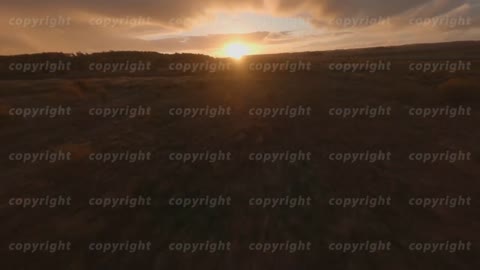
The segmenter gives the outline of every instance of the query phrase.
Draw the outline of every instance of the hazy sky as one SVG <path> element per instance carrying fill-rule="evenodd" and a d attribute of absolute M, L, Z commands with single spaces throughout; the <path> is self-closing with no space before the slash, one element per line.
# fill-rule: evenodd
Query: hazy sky
<path fill-rule="evenodd" d="M 415 43 L 452 41 L 459 40 L 480 40 L 480 0 L 1 0 L 0 9 L 1 28 L 0 33 L 0 54 L 12 54 L 50 51 L 63 52 L 86 52 L 116 50 L 143 50 L 163 52 L 190 52 L 220 55 L 225 45 L 234 42 L 247 43 L 254 53 L 267 53 L 322 50 Z"/>

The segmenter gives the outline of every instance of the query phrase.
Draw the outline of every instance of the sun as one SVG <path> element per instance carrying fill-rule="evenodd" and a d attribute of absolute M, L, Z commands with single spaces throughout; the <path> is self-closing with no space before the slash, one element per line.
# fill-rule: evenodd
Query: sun
<path fill-rule="evenodd" d="M 231 58 L 240 59 L 244 56 L 250 53 L 252 49 L 247 45 L 247 44 L 235 42 L 237 43 L 232 43 L 225 45 L 224 50 L 224 55 Z"/>

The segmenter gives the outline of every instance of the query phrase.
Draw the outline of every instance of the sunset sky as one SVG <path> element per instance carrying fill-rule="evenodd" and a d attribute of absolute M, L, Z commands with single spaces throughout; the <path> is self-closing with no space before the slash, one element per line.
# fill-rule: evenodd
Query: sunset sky
<path fill-rule="evenodd" d="M 0 34 L 0 55 L 43 52 L 90 52 L 116 50 L 132 50 L 153 51 L 169 53 L 180 52 L 202 53 L 217 56 L 225 56 L 230 44 L 240 44 L 252 54 L 324 50 L 404 44 L 480 39 L 480 0 L 403 0 L 399 1 L 377 0 L 190 0 L 2 0 L 0 12 L 1 25 Z"/>

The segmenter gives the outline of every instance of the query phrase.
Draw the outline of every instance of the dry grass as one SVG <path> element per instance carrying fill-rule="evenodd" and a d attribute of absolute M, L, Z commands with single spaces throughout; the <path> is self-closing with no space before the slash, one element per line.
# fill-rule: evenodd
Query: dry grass
<path fill-rule="evenodd" d="M 10 106 L 4 104 L 0 104 L 0 117 L 7 117 L 9 116 L 9 112 Z"/>
<path fill-rule="evenodd" d="M 75 144 L 76 143 L 69 143 L 58 146 L 57 149 L 62 151 L 71 153 L 71 156 L 72 160 L 86 160 L 91 153 L 93 152 L 93 148 L 91 147 L 90 143 Z"/>
<path fill-rule="evenodd" d="M 1 202 L 20 194 L 70 194 L 76 203 L 70 209 L 23 211 L 9 207 L 0 208 L 0 216 L 3 220 L 0 238 L 5 242 L 16 242 L 37 235 L 47 239 L 70 239 L 77 244 L 73 253 L 60 254 L 56 260 L 46 256 L 33 260 L 29 253 L 23 258 L 6 256 L 4 269 L 73 269 L 83 262 L 98 269 L 236 269 L 299 269 L 313 269 L 315 265 L 325 265 L 327 269 L 389 269 L 454 269 L 465 270 L 478 259 L 472 254 L 452 254 L 424 257 L 408 251 L 409 240 L 479 239 L 479 230 L 471 218 L 480 216 L 478 207 L 438 211 L 430 209 L 413 210 L 406 204 L 408 196 L 418 196 L 468 194 L 477 190 L 480 177 L 479 160 L 454 164 L 442 163 L 431 165 L 410 162 L 407 158 L 409 151 L 443 151 L 447 149 L 471 151 L 479 157 L 480 115 L 476 107 L 471 117 L 455 119 L 434 119 L 414 118 L 408 115 L 407 108 L 413 106 L 437 106 L 445 102 L 472 102 L 479 96 L 478 73 L 450 79 L 442 75 L 410 74 L 395 71 L 376 74 L 351 74 L 316 70 L 310 74 L 264 73 L 160 76 L 147 77 L 40 80 L 0 82 L 1 113 L 14 106 L 32 107 L 59 104 L 72 106 L 72 117 L 22 119 L 16 118 L 0 123 L 0 157 L 12 152 L 26 152 L 41 149 L 58 149 L 72 153 L 73 160 L 86 162 L 61 162 L 57 164 L 22 164 L 0 161 L 3 182 Z M 210 239 L 229 240 L 238 245 L 231 254 L 198 254 L 187 257 L 168 251 L 168 242 L 203 241 Z M 329 252 L 325 247 L 329 241 L 354 242 L 367 239 L 392 240 L 395 250 L 382 257 L 371 254 L 342 254 Z M 247 242 L 295 240 L 311 241 L 316 250 L 305 255 L 279 253 L 266 256 L 247 251 Z M 154 251 L 147 253 L 88 254 L 88 241 L 105 241 L 146 239 L 153 241 Z M 255 209 L 248 206 L 248 197 L 282 196 L 300 194 L 313 197 L 314 206 L 304 209 Z M 357 196 L 358 194 L 391 195 L 393 206 L 387 209 L 356 208 L 339 210 L 326 204 L 329 197 Z M 232 208 L 178 209 L 166 204 L 171 196 L 219 195 L 232 196 Z M 152 196 L 154 206 L 132 209 L 103 209 L 87 206 L 90 197 L 135 195 Z M 88 109 L 102 104 L 115 107 L 139 104 L 152 107 L 152 117 L 103 119 L 89 117 Z M 313 162 L 263 164 L 248 161 L 249 152 L 285 151 L 294 149 L 312 152 Z M 313 117 L 292 119 L 248 117 L 250 107 L 278 107 L 284 105 L 300 105 L 313 107 Z M 343 119 L 328 116 L 329 108 L 357 107 L 365 105 L 392 106 L 393 116 L 373 119 Z M 391 162 L 344 164 L 330 161 L 326 158 L 330 152 L 360 152 L 381 149 L 392 152 L 395 158 Z M 167 160 L 170 152 L 196 152 L 219 149 L 232 152 L 235 159 L 231 162 L 189 164 Z M 140 149 L 153 152 L 151 161 L 131 164 L 124 162 L 108 163 L 88 162 L 88 155 L 93 152 L 117 152 Z M 232 117 L 185 119 L 168 115 L 171 107 L 202 107 L 206 105 L 232 106 Z M 28 267 L 9 267 L 13 262 L 26 263 Z"/>
<path fill-rule="evenodd" d="M 438 91 L 441 96 L 445 101 L 455 103 L 474 102 L 478 102 L 480 99 L 480 82 L 472 78 L 459 77 L 457 78 L 453 78 L 443 83 L 438 86 Z"/>

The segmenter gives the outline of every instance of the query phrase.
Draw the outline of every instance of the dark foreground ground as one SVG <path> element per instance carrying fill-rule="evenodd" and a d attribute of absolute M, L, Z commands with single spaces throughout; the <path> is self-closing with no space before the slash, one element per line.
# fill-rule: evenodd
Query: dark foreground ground
<path fill-rule="evenodd" d="M 91 78 L 85 77 L 12 80 L 7 74 L 0 83 L 0 234 L 2 269 L 350 269 L 479 269 L 478 246 L 480 238 L 480 210 L 478 206 L 480 171 L 480 45 L 476 43 L 467 50 L 457 45 L 400 48 L 274 56 L 268 59 L 299 58 L 313 63 L 311 71 L 292 73 L 225 72 L 221 73 Z M 472 61 L 472 70 L 460 72 L 421 73 L 408 71 L 409 61 L 443 61 L 447 59 Z M 313 205 L 307 207 L 266 209 L 247 206 L 250 197 L 278 197 L 287 195 L 311 196 Z M 9 107 L 38 107 L 59 104 L 72 107 L 72 115 L 68 117 L 24 119 L 8 115 Z M 466 117 L 426 119 L 407 115 L 410 107 L 438 107 L 449 105 L 471 106 L 473 115 Z M 265 164 L 247 160 L 250 152 L 272 152 L 298 149 L 312 153 L 312 161 Z M 12 242 L 38 242 L 48 240 L 64 240 L 73 243 L 70 252 L 24 254 L 7 249 Z M 473 250 L 469 252 L 441 252 L 426 254 L 408 250 L 409 242 L 471 240 Z M 19 197 L 39 197 L 47 195 L 71 195 L 72 205 L 68 207 L 26 209 L 9 205 L 9 199 Z M 74 160 L 54 163 L 25 163 L 8 160 L 9 153 L 43 151 L 61 149 L 72 152 Z M 151 116 L 130 119 L 123 117 L 108 119 L 87 116 L 91 107 L 119 107 L 128 105 L 151 106 Z M 328 63 L 379 59 L 392 62 L 392 71 L 343 73 L 327 70 Z M 144 162 L 107 164 L 89 161 L 87 156 L 93 152 L 119 152 L 128 150 L 150 151 L 153 159 Z M 357 252 L 352 254 L 330 251 L 327 246 L 332 242 L 358 242 L 366 240 L 392 241 L 392 251 L 379 253 Z M 171 242 L 201 242 L 207 240 L 231 241 L 233 250 L 227 252 L 186 254 L 169 250 Z M 328 115 L 329 109 L 336 107 L 358 107 L 367 105 L 390 106 L 393 114 L 385 117 L 345 119 Z M 128 240 L 152 241 L 151 251 L 105 254 L 87 250 L 90 242 L 119 242 Z M 286 105 L 311 106 L 312 116 L 289 119 L 285 117 L 263 118 L 248 116 L 250 107 L 280 107 Z M 447 150 L 472 152 L 472 160 L 464 162 L 424 164 L 408 160 L 408 154 L 414 152 L 441 152 Z M 368 194 L 391 196 L 392 206 L 372 208 L 365 207 L 349 208 L 331 207 L 328 198 L 364 196 Z M 212 208 L 202 207 L 192 209 L 170 206 L 167 201 L 172 197 L 194 197 L 204 195 L 232 197 L 232 206 Z M 461 195 L 473 197 L 470 207 L 421 208 L 408 206 L 408 197 L 439 197 Z M 250 242 L 284 242 L 288 240 L 312 242 L 312 249 L 306 252 L 265 254 L 247 249 Z M 201 107 L 207 105 L 231 106 L 232 116 L 215 118 L 199 117 L 193 119 L 169 116 L 169 109 L 176 107 Z M 379 149 L 392 152 L 392 160 L 372 163 L 364 162 L 346 164 L 328 159 L 329 153 L 374 151 Z M 152 198 L 152 206 L 107 208 L 88 206 L 91 197 L 117 197 L 140 195 Z M 171 152 L 199 152 L 220 150 L 232 152 L 232 161 L 184 163 L 168 160 Z"/>

